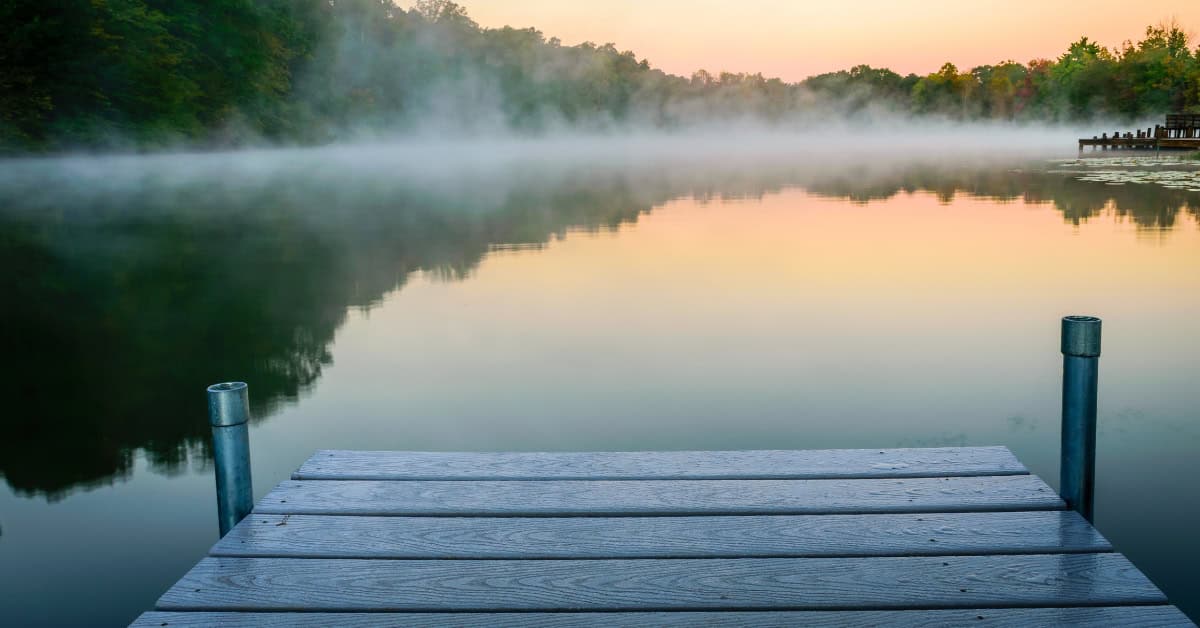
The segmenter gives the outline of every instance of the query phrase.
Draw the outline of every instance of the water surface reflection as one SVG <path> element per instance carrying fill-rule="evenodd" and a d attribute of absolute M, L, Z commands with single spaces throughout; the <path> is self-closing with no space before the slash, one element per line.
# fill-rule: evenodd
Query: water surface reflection
<path fill-rule="evenodd" d="M 255 419 L 261 422 L 311 388 L 331 361 L 331 342 L 351 309 L 370 310 L 420 271 L 450 282 L 470 275 L 489 252 L 535 249 L 572 231 L 612 232 L 673 199 L 690 198 L 702 203 L 761 198 L 799 187 L 813 195 L 866 203 L 929 191 L 945 204 L 961 197 L 1049 205 L 1073 226 L 1096 220 L 1130 221 L 1140 230 L 1195 228 L 1200 212 L 1200 194 L 1154 186 L 1106 186 L 1047 171 L 1044 164 L 1018 163 L 959 166 L 916 162 L 902 166 L 685 163 L 652 168 L 600 167 L 534 168 L 521 164 L 430 181 L 428 175 L 304 162 L 263 173 L 205 160 L 185 178 L 131 158 L 111 164 L 62 169 L 51 162 L 19 162 L 8 168 L 0 186 L 0 290 L 6 295 L 5 326 L 9 344 L 3 370 L 11 410 L 0 421 L 0 472 L 16 491 L 60 499 L 74 489 L 128 476 L 135 450 L 144 450 L 153 468 L 170 474 L 194 456 L 206 457 L 207 434 L 196 390 L 233 374 L 254 384 Z M 915 437 L 904 444 L 960 444 L 966 438 L 953 433 L 938 437 Z"/>
<path fill-rule="evenodd" d="M 1200 551 L 1189 526 L 1200 513 L 1200 495 L 1173 487 L 1197 474 L 1200 289 L 1200 193 L 1150 184 L 1106 185 L 1042 162 L 968 157 L 880 159 L 865 155 L 650 155 L 611 146 L 606 160 L 579 149 L 567 157 L 482 158 L 465 149 L 437 155 L 359 149 L 4 162 L 0 167 L 0 284 L 4 349 L 0 452 L 0 615 L 16 625 L 127 623 L 202 555 L 216 535 L 202 390 L 214 381 L 236 378 L 251 382 L 255 418 L 251 440 L 259 496 L 316 448 L 507 449 L 676 449 L 1008 445 L 1038 475 L 1057 478 L 1058 385 L 1057 318 L 1067 313 L 1097 313 L 1107 320 L 1101 382 L 1097 516 L 1100 529 L 1187 610 L 1196 611 L 1194 564 Z"/>

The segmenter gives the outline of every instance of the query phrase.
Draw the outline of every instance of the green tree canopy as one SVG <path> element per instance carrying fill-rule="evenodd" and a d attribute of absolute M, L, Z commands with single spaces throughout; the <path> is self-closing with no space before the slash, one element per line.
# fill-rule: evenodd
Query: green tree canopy
<path fill-rule="evenodd" d="M 318 143 L 382 132 L 457 133 L 501 129 L 537 133 L 560 128 L 677 127 L 730 119 L 775 123 L 824 116 L 890 111 L 902 115 L 972 119 L 1074 121 L 1102 118 L 1140 119 L 1173 111 L 1200 112 L 1200 55 L 1181 26 L 1171 21 L 1148 27 L 1142 39 L 1111 50 L 1084 36 L 1054 60 L 1008 61 L 962 70 L 950 62 L 925 77 L 862 65 L 792 83 L 754 73 L 697 71 L 686 78 L 662 72 L 633 52 L 587 42 L 570 47 L 532 28 L 482 28 L 451 0 L 418 0 L 409 10 L 387 0 L 12 0 L 0 6 L 0 152 L 79 148 L 151 148 L 177 144 L 225 146 L 251 142 Z"/>

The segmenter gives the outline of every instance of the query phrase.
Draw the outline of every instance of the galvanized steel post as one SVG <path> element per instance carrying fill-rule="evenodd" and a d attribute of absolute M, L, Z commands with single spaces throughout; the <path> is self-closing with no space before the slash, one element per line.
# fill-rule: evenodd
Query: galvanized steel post
<path fill-rule="evenodd" d="M 1060 493 L 1069 507 L 1079 512 L 1089 521 L 1093 520 L 1097 410 L 1098 362 L 1101 345 L 1101 319 L 1090 316 L 1067 316 L 1062 319 L 1061 336 L 1061 350 L 1063 355 L 1062 432 L 1060 470 Z"/>
<path fill-rule="evenodd" d="M 249 409 L 248 405 L 247 384 L 240 382 L 227 382 L 207 387 L 209 415 L 212 431 L 219 529 L 222 538 L 252 510 L 253 502 L 248 431 Z"/>

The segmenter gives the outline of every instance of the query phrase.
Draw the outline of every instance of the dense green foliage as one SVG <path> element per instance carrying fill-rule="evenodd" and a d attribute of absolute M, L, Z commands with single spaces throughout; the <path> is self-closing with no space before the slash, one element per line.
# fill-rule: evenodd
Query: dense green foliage
<path fill-rule="evenodd" d="M 10 0 L 0 6 L 0 149 L 14 150 L 165 145 L 175 143 L 230 145 L 252 141 L 317 143 L 383 131 L 440 133 L 503 129 L 533 132 L 565 127 L 590 129 L 640 125 L 676 127 L 730 119 L 792 124 L 833 115 L 891 113 L 969 119 L 1034 120 L 1135 119 L 1175 111 L 1200 111 L 1200 49 L 1192 50 L 1185 31 L 1172 23 L 1148 28 L 1144 40 L 1111 51 L 1083 37 L 1056 60 L 1010 61 L 963 71 L 949 63 L 926 77 L 861 66 L 792 83 L 755 74 L 695 72 L 690 78 L 667 74 L 610 44 L 567 46 L 532 29 L 480 29 L 460 6 L 446 0 L 419 0 L 411 10 L 385 0 Z"/>

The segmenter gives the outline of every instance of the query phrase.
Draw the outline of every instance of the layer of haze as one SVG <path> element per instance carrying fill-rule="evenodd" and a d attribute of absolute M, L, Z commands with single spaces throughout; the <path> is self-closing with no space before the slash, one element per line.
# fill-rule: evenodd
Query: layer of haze
<path fill-rule="evenodd" d="M 1046 0 L 926 0 L 918 3 L 866 0 L 855 2 L 797 2 L 789 0 L 743 0 L 737 3 L 708 0 L 609 0 L 605 2 L 563 2 L 559 0 L 466 0 L 462 3 L 481 27 L 533 27 L 570 45 L 583 42 L 614 43 L 621 50 L 630 49 L 664 71 L 686 76 L 701 68 L 713 71 L 756 72 L 793 81 L 862 64 L 889 68 L 900 73 L 930 74 L 948 60 L 963 68 L 1013 59 L 1020 62 L 1060 56 L 1072 42 L 1084 35 L 1110 48 L 1142 37 L 1146 25 L 1174 17 L 1185 26 L 1200 24 L 1200 3 L 1171 0 L 1098 0 L 1087 3 Z"/>
<path fill-rule="evenodd" d="M 629 173 L 651 168 L 682 167 L 713 173 L 789 170 L 819 176 L 886 172 L 918 163 L 930 166 L 994 165 L 1075 155 L 1075 139 L 1087 130 L 1063 125 L 1028 125 L 900 120 L 882 116 L 859 126 L 835 124 L 810 130 L 768 128 L 754 123 L 712 125 L 705 129 L 674 133 L 648 130 L 602 134 L 565 132 L 535 138 L 500 133 L 471 136 L 390 136 L 310 148 L 247 149 L 228 152 L 183 152 L 151 155 L 75 156 L 8 160 L 0 171 L 0 197 L 23 199 L 9 211 L 44 211 L 82 196 L 94 198 L 145 193 L 192 193 L 194 185 L 203 184 L 212 195 L 278 186 L 277 176 L 308 172 L 308 178 L 354 195 L 356 186 L 370 188 L 380 179 L 418 183 L 435 193 L 477 198 L 481 195 L 517 193 L 535 181 L 587 172 Z M 463 187 L 463 179 L 473 179 L 476 185 Z"/>

